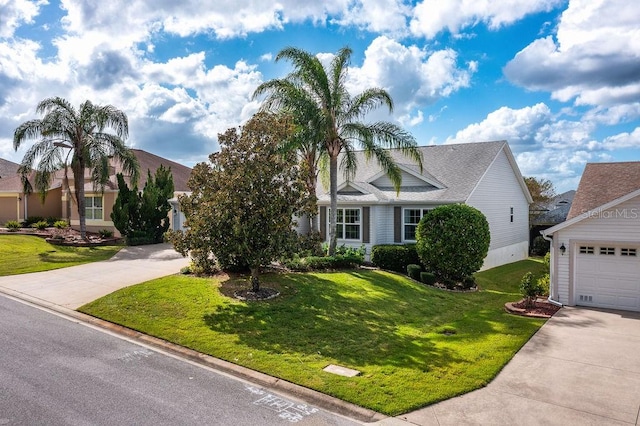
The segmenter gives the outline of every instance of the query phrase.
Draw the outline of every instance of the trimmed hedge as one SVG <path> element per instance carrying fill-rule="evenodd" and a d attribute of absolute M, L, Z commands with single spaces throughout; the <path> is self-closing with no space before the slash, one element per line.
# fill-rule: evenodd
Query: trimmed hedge
<path fill-rule="evenodd" d="M 422 271 L 422 267 L 418 264 L 408 264 L 407 267 L 406 272 L 409 277 L 417 281 L 420 281 L 420 274 Z"/>
<path fill-rule="evenodd" d="M 421 272 L 420 275 L 420 281 L 425 284 L 431 286 L 435 285 L 436 281 L 436 275 L 430 272 Z"/>
<path fill-rule="evenodd" d="M 417 253 L 415 244 L 397 245 L 386 244 L 384 245 L 376 245 L 372 247 L 371 254 L 371 262 L 376 266 L 382 269 L 398 272 L 406 275 L 408 265 L 421 263 Z"/>

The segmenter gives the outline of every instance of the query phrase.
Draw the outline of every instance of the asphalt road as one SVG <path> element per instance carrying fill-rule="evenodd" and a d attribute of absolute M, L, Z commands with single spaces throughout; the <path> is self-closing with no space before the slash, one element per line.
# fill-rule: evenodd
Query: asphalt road
<path fill-rule="evenodd" d="M 0 425 L 253 425 L 353 425 L 357 423 L 241 380 L 186 362 L 49 312 L 0 296 Z"/>

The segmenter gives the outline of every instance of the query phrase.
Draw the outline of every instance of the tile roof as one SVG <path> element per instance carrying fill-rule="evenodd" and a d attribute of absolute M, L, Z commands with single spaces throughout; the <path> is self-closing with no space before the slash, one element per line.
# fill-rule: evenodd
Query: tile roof
<path fill-rule="evenodd" d="M 445 186 L 440 189 L 432 187 L 428 187 L 426 182 L 424 187 L 404 187 L 398 196 L 394 188 L 379 188 L 375 191 L 371 190 L 363 201 L 370 201 L 371 195 L 375 195 L 378 201 L 401 202 L 431 202 L 435 203 L 450 202 L 465 202 L 498 154 L 507 145 L 507 141 L 494 141 L 457 144 L 423 146 L 419 148 L 423 156 L 423 171 L 411 160 L 406 157 L 398 150 L 390 150 L 396 163 L 431 181 Z M 356 152 L 358 165 L 355 177 L 352 181 L 357 185 L 367 189 L 371 187 L 370 182 L 380 172 L 380 168 L 375 159 L 366 160 L 363 152 Z M 329 203 L 328 187 L 326 190 L 320 182 L 317 191 L 319 203 Z M 339 201 L 356 201 L 358 195 L 339 195 Z M 338 179 L 338 187 L 346 181 L 341 169 Z"/>
<path fill-rule="evenodd" d="M 20 165 L 4 159 L 0 158 L 0 179 L 9 177 L 15 175 Z"/>
<path fill-rule="evenodd" d="M 588 212 L 637 190 L 640 189 L 640 162 L 617 162 L 615 163 L 588 163 L 583 173 L 570 210 L 566 220 L 569 220 L 584 213 Z"/>

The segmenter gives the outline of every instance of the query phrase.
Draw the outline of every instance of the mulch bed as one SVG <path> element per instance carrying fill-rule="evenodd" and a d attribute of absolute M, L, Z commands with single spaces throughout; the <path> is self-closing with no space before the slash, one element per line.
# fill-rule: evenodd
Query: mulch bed
<path fill-rule="evenodd" d="M 37 236 L 43 238 L 48 242 L 55 245 L 73 246 L 80 247 L 89 247 L 107 245 L 113 245 L 118 243 L 120 239 L 115 237 L 107 238 L 103 238 L 97 233 L 87 232 L 87 242 L 80 237 L 80 231 L 67 227 L 69 228 L 60 229 L 53 227 L 48 227 L 43 230 L 39 230 L 34 228 L 20 228 L 16 230 L 9 230 L 5 228 L 0 228 L 0 234 L 13 234 Z"/>
<path fill-rule="evenodd" d="M 505 309 L 509 312 L 513 314 L 530 317 L 539 318 L 549 318 L 555 314 L 561 307 L 551 303 L 545 299 L 538 298 L 532 307 L 526 307 L 523 299 L 518 302 L 509 302 L 505 304 Z"/>

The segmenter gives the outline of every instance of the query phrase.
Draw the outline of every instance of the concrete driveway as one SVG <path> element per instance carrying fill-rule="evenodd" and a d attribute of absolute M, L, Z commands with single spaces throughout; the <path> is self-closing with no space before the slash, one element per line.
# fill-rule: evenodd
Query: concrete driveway
<path fill-rule="evenodd" d="M 180 268 L 189 264 L 189 259 L 181 257 L 168 243 L 142 246 L 131 246 L 125 247 L 109 260 L 43 272 L 0 277 L 0 291 L 22 298 L 38 299 L 43 304 L 52 304 L 71 309 L 77 308 L 121 288 L 164 276 L 178 273 Z"/>
<path fill-rule="evenodd" d="M 393 419 L 383 420 L 381 424 L 402 424 L 401 420 L 420 425 L 640 425 L 640 314 L 620 311 L 602 311 L 590 309 L 565 307 L 546 323 L 487 387 Z"/>

